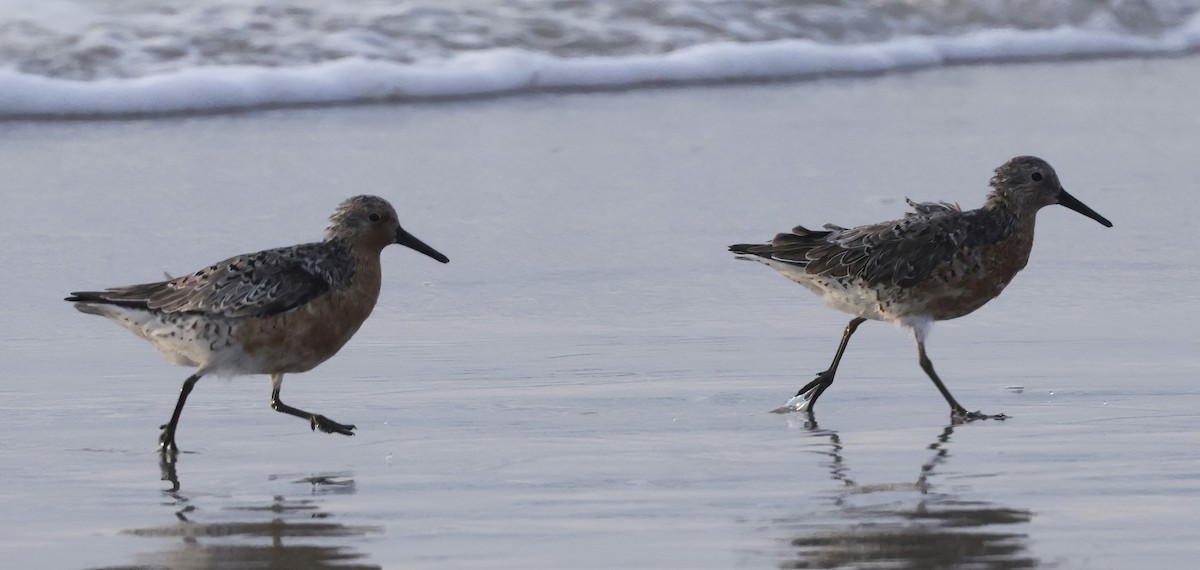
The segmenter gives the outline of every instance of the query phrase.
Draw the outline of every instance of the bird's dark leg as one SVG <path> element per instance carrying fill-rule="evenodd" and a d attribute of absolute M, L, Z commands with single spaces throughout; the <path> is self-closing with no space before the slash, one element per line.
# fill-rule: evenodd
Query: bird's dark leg
<path fill-rule="evenodd" d="M 318 429 L 327 433 L 337 433 L 350 436 L 354 435 L 352 431 L 357 426 L 341 424 L 331 420 L 322 415 L 312 413 L 286 405 L 279 399 L 283 374 L 273 374 L 271 378 L 273 387 L 271 401 L 271 407 L 277 411 L 309 420 L 313 431 Z"/>
<path fill-rule="evenodd" d="M 818 398 L 833 382 L 838 367 L 850 338 L 860 324 L 867 320 L 861 317 L 856 317 L 847 324 L 833 361 L 827 370 L 818 373 L 815 379 L 804 386 L 797 392 L 796 398 L 804 396 L 803 409 L 811 413 Z"/>
<path fill-rule="evenodd" d="M 915 331 L 918 349 L 920 366 L 930 378 L 951 407 L 952 420 L 959 421 L 970 421 L 982 419 L 991 419 L 1002 420 L 1007 418 L 1006 414 L 988 415 L 978 411 L 970 412 L 957 402 L 935 372 L 931 361 L 927 356 L 924 344 L 924 335 L 919 331 Z"/>
<path fill-rule="evenodd" d="M 176 428 L 187 398 L 196 383 L 202 375 L 198 373 L 190 376 L 183 383 L 172 417 L 168 423 L 160 426 L 161 432 L 159 440 L 159 447 L 160 451 L 174 453 L 179 452 L 175 440 Z"/>

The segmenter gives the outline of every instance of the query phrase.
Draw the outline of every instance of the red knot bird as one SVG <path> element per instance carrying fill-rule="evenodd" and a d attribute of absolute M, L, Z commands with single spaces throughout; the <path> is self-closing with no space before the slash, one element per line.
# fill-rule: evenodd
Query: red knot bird
<path fill-rule="evenodd" d="M 402 244 L 446 264 L 448 258 L 403 229 L 392 206 L 381 197 L 355 196 L 342 202 L 332 216 L 323 241 L 239 255 L 176 279 L 91 292 L 74 292 L 68 298 L 79 311 L 109 318 L 150 342 L 172 364 L 197 368 L 183 383 L 171 420 L 161 427 L 160 450 L 177 452 L 175 434 L 183 407 L 196 382 L 206 374 L 230 375 L 269 374 L 272 382 L 271 405 L 275 410 L 309 420 L 312 430 L 350 435 L 355 427 L 286 405 L 279 399 L 283 374 L 307 372 L 339 352 L 371 313 L 381 288 L 380 252 L 391 243 Z"/>
<path fill-rule="evenodd" d="M 959 404 L 936 374 L 924 346 L 931 323 L 966 316 L 999 295 L 1030 258 L 1036 213 L 1044 206 L 1060 204 L 1111 228 L 1112 223 L 1066 192 L 1053 168 L 1041 158 L 1023 156 L 1013 158 L 995 170 L 990 192 L 981 208 L 967 211 L 949 203 L 909 203 L 915 211 L 898 220 L 850 228 L 827 224 L 822 232 L 799 227 L 778 235 L 768 244 L 739 244 L 728 247 L 741 258 L 760 261 L 819 295 L 827 306 L 855 316 L 847 325 L 830 367 L 800 389 L 782 410 L 811 411 L 820 395 L 831 385 L 851 335 L 867 319 L 891 322 L 911 329 L 916 342 L 920 366 L 948 402 L 955 420 L 1002 419 L 1007 416 L 969 412 Z"/>

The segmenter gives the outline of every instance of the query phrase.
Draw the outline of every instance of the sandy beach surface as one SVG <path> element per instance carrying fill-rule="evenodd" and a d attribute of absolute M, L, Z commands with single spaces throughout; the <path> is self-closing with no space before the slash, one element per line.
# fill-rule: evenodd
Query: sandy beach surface
<path fill-rule="evenodd" d="M 1187 568 L 1200 556 L 1200 355 L 1200 260 L 1195 243 L 1200 199 L 1200 60 L 1193 58 L 957 67 L 874 77 L 411 104 L 266 111 L 236 115 L 127 120 L 0 123 L 2 318 L 0 322 L 0 552 L 10 568 L 1065 568 Z M 384 252 L 384 288 L 374 314 L 340 355 L 311 372 L 286 378 L 287 402 L 359 426 L 356 438 L 311 433 L 303 421 L 271 411 L 266 377 L 201 380 L 180 422 L 178 463 L 161 465 L 154 444 L 188 370 L 167 365 L 149 346 L 109 322 L 78 313 L 60 299 L 69 292 L 150 281 L 191 271 L 234 254 L 319 239 L 327 217 L 343 198 L 364 193 L 383 195 L 396 206 L 407 229 L 451 257 L 446 266 L 399 247 Z M 1013 418 L 951 427 L 945 404 L 919 368 L 911 338 L 891 325 L 864 324 L 810 425 L 801 416 L 769 414 L 828 363 L 847 318 L 765 267 L 732 259 L 727 244 L 764 240 L 797 224 L 863 224 L 902 216 L 905 197 L 981 205 L 993 167 L 1021 153 L 1050 160 L 1072 194 L 1114 222 L 1111 230 L 1062 207 L 1043 210 L 1031 263 L 1002 296 L 971 316 L 935 326 L 928 348 L 941 376 L 964 405 Z"/>

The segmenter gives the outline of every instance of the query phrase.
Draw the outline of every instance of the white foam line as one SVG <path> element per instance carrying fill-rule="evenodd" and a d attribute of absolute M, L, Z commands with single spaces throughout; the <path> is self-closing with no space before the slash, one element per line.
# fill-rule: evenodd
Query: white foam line
<path fill-rule="evenodd" d="M 990 30 L 954 37 L 908 37 L 875 44 L 831 45 L 804 40 L 707 44 L 660 55 L 561 58 L 518 50 L 492 50 L 467 54 L 442 62 L 407 64 L 352 58 L 298 68 L 232 67 L 207 67 L 142 78 L 89 81 L 64 80 L 0 70 L 0 117 L 155 114 L 240 109 L 268 106 L 472 96 L 555 89 L 621 88 L 649 84 L 679 84 L 736 80 L 799 78 L 931 67 L 951 63 L 1185 53 L 1200 47 L 1200 16 L 1171 34 L 1153 38 L 1067 28 L 1032 31 Z"/>

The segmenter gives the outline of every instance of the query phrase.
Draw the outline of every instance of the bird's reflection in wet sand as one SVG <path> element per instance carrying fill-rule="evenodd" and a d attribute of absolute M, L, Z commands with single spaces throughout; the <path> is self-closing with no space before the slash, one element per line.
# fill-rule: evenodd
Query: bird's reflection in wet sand
<path fill-rule="evenodd" d="M 171 509 L 175 521 L 159 527 L 128 529 L 122 532 L 129 535 L 171 540 L 161 551 L 139 556 L 138 564 L 122 567 L 128 569 L 170 568 L 174 570 L 249 568 L 304 570 L 336 569 L 341 570 L 379 570 L 381 566 L 365 563 L 363 555 L 344 543 L 349 539 L 382 532 L 379 527 L 348 525 L 328 520 L 331 514 L 321 509 L 320 495 L 354 493 L 355 487 L 351 475 L 343 473 L 307 476 L 275 475 L 269 479 L 281 479 L 298 485 L 298 494 L 310 495 L 306 498 L 290 498 L 278 495 L 259 504 L 203 506 L 180 490 L 176 458 L 160 460 L 163 480 L 170 482 L 170 488 L 164 490 L 165 506 Z"/>
<path fill-rule="evenodd" d="M 1011 570 L 1038 567 L 1040 562 L 1028 553 L 1027 535 L 1014 531 L 1014 526 L 1029 522 L 1033 515 L 1030 510 L 1010 508 L 983 501 L 974 501 L 955 492 L 942 491 L 936 480 L 939 468 L 950 458 L 949 445 L 956 426 L 946 426 L 929 447 L 933 454 L 920 468 L 914 483 L 861 485 L 852 480 L 844 454 L 845 449 L 837 432 L 820 429 L 812 418 L 804 425 L 811 436 L 828 440 L 821 452 L 829 457 L 827 465 L 833 479 L 841 483 L 833 496 L 836 512 L 820 517 L 827 522 L 815 523 L 810 515 L 783 522 L 804 529 L 785 549 L 781 568 L 869 568 L 894 570 L 956 568 Z"/>

